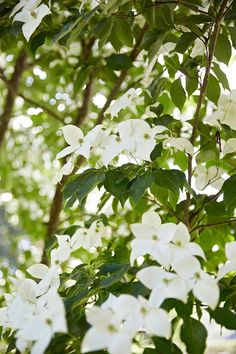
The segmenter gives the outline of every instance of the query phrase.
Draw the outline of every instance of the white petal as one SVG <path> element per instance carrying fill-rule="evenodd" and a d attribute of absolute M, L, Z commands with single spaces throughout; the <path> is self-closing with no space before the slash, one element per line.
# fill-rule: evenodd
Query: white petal
<path fill-rule="evenodd" d="M 201 267 L 199 262 L 195 257 L 190 255 L 185 252 L 185 254 L 181 252 L 175 256 L 172 262 L 172 266 L 178 275 L 186 279 L 193 277 L 195 273 L 200 271 Z"/>
<path fill-rule="evenodd" d="M 30 38 L 34 32 L 40 24 L 37 20 L 33 18 L 34 19 L 31 19 L 25 23 L 23 24 L 22 29 L 23 34 L 27 41 L 29 41 Z"/>
<path fill-rule="evenodd" d="M 185 244 L 186 251 L 187 250 L 189 251 L 191 255 L 198 256 L 203 257 L 201 258 L 206 259 L 205 255 L 202 249 L 198 244 L 193 242 L 189 242 L 186 246 Z"/>
<path fill-rule="evenodd" d="M 153 308 L 148 315 L 145 320 L 145 330 L 150 334 L 158 336 L 168 338 L 166 339 L 170 338 L 171 332 L 171 325 L 170 320 L 168 316 L 168 313 L 162 309 L 161 309 Z"/>
<path fill-rule="evenodd" d="M 181 243 L 181 245 L 184 245 L 188 243 L 190 239 L 190 235 L 188 229 L 185 224 L 184 224 L 181 222 L 177 225 L 176 230 L 172 241 L 175 243 L 177 242 L 177 241 Z"/>
<path fill-rule="evenodd" d="M 229 260 L 236 261 L 236 241 L 232 242 L 227 242 L 225 247 L 226 255 Z"/>
<path fill-rule="evenodd" d="M 20 13 L 16 14 L 13 21 L 17 21 L 26 23 L 32 20 L 32 15 L 31 17 L 30 11 L 21 11 L 23 12 L 18 12 Z"/>
<path fill-rule="evenodd" d="M 217 278 L 218 280 L 222 278 L 228 273 L 234 271 L 236 271 L 236 261 L 230 261 L 225 264 L 225 265 L 220 268 L 217 274 Z"/>
<path fill-rule="evenodd" d="M 236 138 L 231 138 L 229 139 L 225 142 L 225 144 L 223 150 L 223 154 L 226 155 L 226 154 L 236 152 Z"/>
<path fill-rule="evenodd" d="M 79 146 L 69 146 L 65 148 L 56 155 L 56 159 L 59 159 L 68 155 L 69 154 L 73 153 L 78 147 Z"/>
<path fill-rule="evenodd" d="M 159 228 L 159 227 L 161 224 L 161 219 L 157 213 L 153 211 L 148 211 L 144 213 L 142 217 L 142 224 L 153 226 L 155 228 Z"/>
<path fill-rule="evenodd" d="M 27 269 L 27 272 L 32 276 L 38 279 L 42 279 L 45 276 L 49 269 L 46 265 L 42 264 L 35 264 L 31 266 Z"/>
<path fill-rule="evenodd" d="M 131 242 L 131 247 L 130 262 L 133 267 L 134 262 L 138 257 L 143 256 L 147 254 L 151 254 L 152 249 L 154 245 L 154 241 L 150 240 L 144 240 L 136 239 Z"/>
<path fill-rule="evenodd" d="M 148 288 L 152 290 L 153 289 L 157 286 L 157 282 L 164 277 L 165 277 L 166 272 L 162 269 L 159 267 L 155 266 L 151 266 L 138 271 L 138 273 L 136 275 L 137 279 L 138 279 Z"/>
<path fill-rule="evenodd" d="M 82 342 L 81 349 L 81 353 L 89 352 L 104 349 L 107 347 L 111 339 L 109 335 L 109 332 L 92 327 L 87 332 Z"/>
<path fill-rule="evenodd" d="M 133 234 L 134 234 L 137 239 L 151 239 L 154 234 L 156 234 L 156 230 L 151 226 L 143 224 L 131 224 L 131 230 Z"/>
<path fill-rule="evenodd" d="M 156 141 L 153 139 L 151 139 L 146 141 L 144 140 L 140 142 L 138 142 L 134 153 L 136 158 L 147 161 L 151 161 L 150 156 L 150 155 L 154 148 L 156 144 Z"/>
<path fill-rule="evenodd" d="M 65 141 L 69 144 L 68 145 L 76 147 L 83 141 L 84 137 L 83 133 L 81 129 L 73 125 L 66 125 L 66 126 L 62 128 L 63 133 Z"/>
<path fill-rule="evenodd" d="M 44 354 L 44 353 L 47 348 L 49 344 L 51 339 L 51 335 L 49 331 L 48 333 L 41 338 L 33 344 L 32 348 L 31 349 L 31 354 Z"/>
<path fill-rule="evenodd" d="M 131 346 L 132 340 L 128 335 L 119 333 L 116 335 L 114 335 L 108 347 L 108 352 L 111 354 L 131 354 Z"/>
<path fill-rule="evenodd" d="M 36 17 L 39 22 L 40 24 L 42 20 L 46 15 L 52 14 L 51 13 L 51 12 L 49 8 L 46 4 L 42 4 L 36 9 L 35 13 L 36 11 Z"/>
<path fill-rule="evenodd" d="M 173 239 L 175 232 L 176 228 L 176 224 L 172 223 L 164 223 L 166 224 L 162 224 L 157 231 L 157 233 L 156 233 L 162 243 L 169 243 Z"/>
<path fill-rule="evenodd" d="M 200 278 L 196 283 L 193 289 L 193 293 L 196 298 L 201 301 L 205 303 L 213 310 L 215 309 L 218 303 L 219 299 L 219 288 L 216 280 L 212 278 L 209 274 L 202 272 Z"/>
<path fill-rule="evenodd" d="M 185 138 L 176 138 L 170 137 L 172 138 L 168 138 L 163 141 L 163 147 L 164 149 L 168 149 L 170 147 L 174 147 L 179 150 L 183 151 L 191 155 L 193 155 L 194 151 L 193 146 L 189 140 Z"/>

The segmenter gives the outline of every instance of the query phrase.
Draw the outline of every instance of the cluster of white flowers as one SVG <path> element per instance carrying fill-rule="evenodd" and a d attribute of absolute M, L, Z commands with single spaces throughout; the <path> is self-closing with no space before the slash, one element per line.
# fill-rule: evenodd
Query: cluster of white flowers
<path fill-rule="evenodd" d="M 131 242 L 131 255 L 130 260 L 132 265 L 139 256 L 149 255 L 161 266 L 153 266 L 142 269 L 137 274 L 137 278 L 147 287 L 152 290 L 150 297 L 151 303 L 160 306 L 165 299 L 172 297 L 181 300 L 185 303 L 187 302 L 188 294 L 191 290 L 197 299 L 207 304 L 210 308 L 214 309 L 217 305 L 219 298 L 219 288 L 216 279 L 203 271 L 200 263 L 196 256 L 206 259 L 204 253 L 199 245 L 190 241 L 190 235 L 186 226 L 181 222 L 177 225 L 173 223 L 169 223 L 161 224 L 161 219 L 155 212 L 149 211 L 143 215 L 141 224 L 135 224 L 131 225 L 132 231 L 136 238 Z"/>
<path fill-rule="evenodd" d="M 22 28 L 23 34 L 28 42 L 30 38 L 36 29 L 40 24 L 43 18 L 47 15 L 51 13 L 50 9 L 49 8 L 46 4 L 41 4 L 42 0 L 20 0 L 20 1 L 13 9 L 10 15 L 10 17 L 14 17 L 12 22 L 16 21 L 23 22 L 23 24 Z"/>
<path fill-rule="evenodd" d="M 17 350 L 24 354 L 28 349 L 33 354 L 43 354 L 55 333 L 59 332 L 62 333 L 67 333 L 67 328 L 64 305 L 62 300 L 57 291 L 59 287 L 60 283 L 58 268 L 54 266 L 48 267 L 42 264 L 35 264 L 26 271 L 33 277 L 39 280 L 38 282 L 27 278 L 21 281 L 14 280 L 14 284 L 16 291 L 9 294 L 4 294 L 6 303 L 6 307 L 0 308 L 0 324 L 4 329 L 8 328 L 15 332 Z"/>
<path fill-rule="evenodd" d="M 117 297 L 111 294 L 110 294 L 107 300 L 103 303 L 101 307 L 95 306 L 87 310 L 86 319 L 91 325 L 91 327 L 85 335 L 82 345 L 82 353 L 87 352 L 104 349 L 107 349 L 110 354 L 118 354 L 122 353 L 127 354 L 131 353 L 132 340 L 139 331 L 145 332 L 150 335 L 154 335 L 162 337 L 169 338 L 171 334 L 171 324 L 167 311 L 152 305 L 149 301 L 142 297 L 136 298 L 133 296 L 124 294 Z"/>
<path fill-rule="evenodd" d="M 51 260 L 53 265 L 59 265 L 66 261 L 70 258 L 71 253 L 77 250 L 81 247 L 89 251 L 92 251 L 98 247 L 102 247 L 102 237 L 108 237 L 110 233 L 110 226 L 105 226 L 100 222 L 94 221 L 89 228 L 81 227 L 75 232 L 73 236 L 65 235 L 56 235 L 58 243 L 58 247 L 51 251 Z"/>
<path fill-rule="evenodd" d="M 131 229 L 135 237 L 131 242 L 131 250 L 130 261 L 131 265 L 141 256 L 148 255 L 159 264 L 141 269 L 136 276 L 151 292 L 149 299 L 139 298 L 125 294 L 118 297 L 112 295 L 99 307 L 95 306 L 87 310 L 87 320 L 91 326 L 84 338 L 82 345 L 82 352 L 106 349 L 110 354 L 131 353 L 132 340 L 140 330 L 150 336 L 154 335 L 167 338 L 171 336 L 171 323 L 168 313 L 160 307 L 165 299 L 172 298 L 187 302 L 189 292 L 192 291 L 195 297 L 213 309 L 217 306 L 219 299 L 219 288 L 216 279 L 202 270 L 200 263 L 196 256 L 206 259 L 204 253 L 198 244 L 190 241 L 190 236 L 187 227 L 181 222 L 177 225 L 173 223 L 162 224 L 159 215 L 153 211 L 149 211 L 143 214 L 142 223 L 132 224 Z M 227 269 L 232 269 L 231 262 Z"/>
<path fill-rule="evenodd" d="M 185 138 L 178 138 L 170 137 L 166 134 L 161 134 L 165 131 L 169 132 L 168 128 L 160 125 L 152 128 L 147 122 L 141 119 L 130 119 L 117 124 L 117 131 L 115 135 L 111 129 L 107 129 L 102 125 L 98 125 L 95 127 L 85 136 L 80 128 L 72 125 L 68 125 L 62 128 L 63 134 L 66 141 L 69 146 L 65 148 L 57 154 L 56 158 L 59 159 L 73 153 L 83 155 L 87 160 L 92 155 L 98 156 L 100 165 L 108 166 L 110 162 L 121 154 L 124 154 L 136 160 L 150 161 L 150 155 L 154 148 L 158 140 L 163 141 L 163 148 L 168 149 L 172 147 L 192 155 L 193 153 L 193 147 L 189 140 Z M 60 171 L 56 181 L 58 181 L 62 178 L 63 174 L 69 174 L 73 168 L 73 163 L 71 157 Z"/>

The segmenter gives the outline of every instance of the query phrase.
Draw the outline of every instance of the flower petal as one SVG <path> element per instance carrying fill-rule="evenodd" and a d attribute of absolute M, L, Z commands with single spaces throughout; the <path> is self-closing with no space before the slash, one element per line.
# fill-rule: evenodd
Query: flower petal
<path fill-rule="evenodd" d="M 68 145 L 76 147 L 83 141 L 84 137 L 84 135 L 81 129 L 73 125 L 67 125 L 62 128 L 62 129 L 65 141 L 69 144 Z"/>

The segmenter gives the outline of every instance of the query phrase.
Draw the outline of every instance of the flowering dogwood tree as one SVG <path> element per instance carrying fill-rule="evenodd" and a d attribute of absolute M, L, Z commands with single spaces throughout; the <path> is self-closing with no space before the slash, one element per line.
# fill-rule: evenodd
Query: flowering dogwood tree
<path fill-rule="evenodd" d="M 219 325 L 227 329 L 236 330 L 236 214 L 236 93 L 232 69 L 236 44 L 236 2 L 229 0 L 196 1 L 186 0 L 169 1 L 139 0 L 50 0 L 4 0 L 0 2 L 1 26 L 0 84 L 2 89 L 0 120 L 0 212 L 4 210 L 2 231 L 3 245 L 9 234 L 10 245 L 0 256 L 0 323 L 3 352 L 42 354 L 47 353 L 86 353 L 203 354 L 207 347 L 208 327 L 203 319 L 206 314 Z"/>

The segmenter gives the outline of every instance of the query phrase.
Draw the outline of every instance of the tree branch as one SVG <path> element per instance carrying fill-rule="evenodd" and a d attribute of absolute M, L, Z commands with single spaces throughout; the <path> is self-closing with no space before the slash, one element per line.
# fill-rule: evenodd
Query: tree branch
<path fill-rule="evenodd" d="M 233 219 L 230 219 L 222 221 L 215 223 L 203 224 L 195 227 L 189 232 L 193 232 L 197 230 L 202 229 L 209 227 L 214 227 L 219 225 L 228 224 L 236 222 L 236 218 L 231 218 Z"/>
<path fill-rule="evenodd" d="M 27 56 L 25 50 L 23 49 L 16 60 L 15 67 L 14 71 L 10 80 L 7 81 L 8 90 L 5 101 L 3 112 L 0 116 L 0 148 L 2 144 L 3 143 L 6 132 L 8 128 L 9 122 L 11 118 L 18 89 L 20 84 L 20 80 L 23 74 L 23 73 L 27 66 Z M 1 70 L 1 77 L 5 82 L 6 80 L 4 73 Z"/>
<path fill-rule="evenodd" d="M 63 117 L 62 117 L 55 112 L 50 109 L 43 104 L 35 101 L 33 99 L 26 96 L 22 93 L 18 92 L 17 96 L 18 96 L 24 99 L 25 102 L 29 103 L 29 104 L 42 109 L 42 110 L 50 115 L 61 123 L 63 123 Z"/>
<path fill-rule="evenodd" d="M 63 195 L 62 190 L 67 181 L 69 177 L 75 173 L 82 164 L 84 160 L 83 156 L 79 156 L 74 169 L 71 174 L 63 177 L 60 183 L 57 184 L 54 196 L 51 204 L 49 220 L 47 227 L 45 241 L 47 241 L 51 235 L 55 233 L 57 229 L 60 222 L 60 215 L 63 205 Z M 94 77 L 92 72 L 90 76 L 84 92 L 82 107 L 79 110 L 74 122 L 77 126 L 81 126 L 86 118 L 88 112 L 89 104 L 92 94 L 92 85 Z M 112 101 L 116 96 L 128 72 L 126 69 L 121 71 L 120 75 L 117 79 L 110 93 L 104 106 L 101 110 L 99 114 L 95 123 L 95 126 L 102 123 L 104 119 L 104 114 L 110 105 Z M 148 26 L 145 24 L 142 30 L 139 38 L 138 38 L 134 47 L 130 54 L 130 58 L 133 60 L 136 58 L 140 50 L 139 47 L 142 41 L 145 32 Z M 42 259 L 43 263 L 47 264 L 48 260 L 45 247 L 44 247 Z M 87 60 L 88 59 L 89 55 L 86 55 Z"/>
<path fill-rule="evenodd" d="M 203 82 L 201 86 L 200 93 L 196 109 L 194 116 L 193 124 L 193 128 L 190 140 L 193 145 L 194 145 L 196 139 L 201 110 L 202 105 L 204 101 L 208 84 L 209 77 L 213 58 L 221 23 L 224 17 L 224 12 L 227 6 L 228 0 L 224 0 L 221 5 L 216 17 L 215 22 L 214 29 L 211 35 L 209 43 L 209 51 L 205 73 L 203 80 Z M 189 226 L 189 208 L 191 199 L 189 191 L 186 198 L 185 218 L 185 222 L 188 228 Z M 193 157 L 190 155 L 188 155 L 188 183 L 191 188 L 192 176 L 192 161 Z"/>

